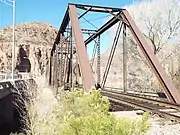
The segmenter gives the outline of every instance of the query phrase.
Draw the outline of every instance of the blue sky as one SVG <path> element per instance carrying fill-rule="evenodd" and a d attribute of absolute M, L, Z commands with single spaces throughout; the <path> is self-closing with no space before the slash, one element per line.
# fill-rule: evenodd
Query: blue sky
<path fill-rule="evenodd" d="M 41 22 L 48 23 L 57 28 L 59 28 L 60 25 L 66 10 L 68 3 L 75 3 L 84 4 L 89 5 L 87 4 L 94 5 L 116 7 L 121 8 L 125 6 L 133 3 L 133 0 L 16 0 L 16 23 L 28 22 L 32 22 L 36 21 Z M 0 27 L 2 27 L 12 25 L 12 8 L 4 3 L 0 2 Z M 101 38 L 101 43 L 103 43 L 107 45 L 102 45 L 105 46 L 101 48 L 103 52 L 107 50 L 108 46 L 107 44 L 111 44 L 106 38 L 107 36 L 105 38 L 105 36 Z M 93 24 L 100 26 L 102 24 L 107 20 L 106 18 L 102 19 L 94 20 Z M 93 18 L 97 18 L 105 15 L 94 16 L 93 14 L 87 19 L 93 20 Z M 88 27 L 88 28 L 93 27 L 87 23 L 83 23 L 83 28 Z M 87 49 L 89 50 L 90 54 L 93 50 L 93 46 L 88 45 L 91 47 Z"/>
<path fill-rule="evenodd" d="M 69 3 L 73 3 L 88 4 L 97 5 L 108 6 L 119 7 L 123 7 L 124 5 L 131 4 L 133 0 L 16 0 L 16 23 L 34 21 L 39 21 L 47 23 L 49 23 L 54 26 L 57 27 L 59 27 L 62 19 L 66 10 L 68 2 Z M 12 24 L 12 9 L 11 7 L 6 5 L 1 2 L 0 3 L 0 27 L 7 26 Z"/>

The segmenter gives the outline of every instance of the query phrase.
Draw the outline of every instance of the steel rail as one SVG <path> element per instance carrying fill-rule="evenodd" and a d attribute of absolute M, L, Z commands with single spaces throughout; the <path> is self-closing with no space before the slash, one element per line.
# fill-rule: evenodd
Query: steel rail
<path fill-rule="evenodd" d="M 130 94 L 126 94 L 128 93 L 124 94 L 116 91 L 111 92 L 113 91 L 105 90 L 103 90 L 102 93 L 105 93 L 103 92 L 113 95 L 117 95 L 123 97 L 137 100 L 146 102 L 151 103 L 159 104 L 159 105 L 173 108 L 179 110 L 180 110 L 180 104 L 168 102 L 166 101 L 157 100 L 144 97 L 141 97 L 136 95 Z"/>
<path fill-rule="evenodd" d="M 107 95 L 109 100 L 111 100 L 118 103 L 124 104 L 135 107 L 136 108 L 137 108 L 150 112 L 152 112 L 165 117 L 166 118 L 168 118 L 172 120 L 180 121 L 180 116 L 179 116 L 165 112 L 161 111 L 158 110 L 153 108 L 153 107 L 146 106 L 139 103 L 138 103 L 124 99 L 121 98 L 116 95 L 117 96 L 112 95 L 114 96 Z"/>
<path fill-rule="evenodd" d="M 144 93 L 147 94 L 145 93 L 150 94 L 158 94 L 155 92 L 146 92 L 145 90 L 145 92 L 134 90 L 136 89 L 127 89 L 127 92 L 131 92 L 131 91 L 140 93 Z M 112 90 L 116 90 L 123 91 L 123 88 L 114 87 L 110 87 L 106 86 L 104 88 L 108 90 L 108 89 Z"/>

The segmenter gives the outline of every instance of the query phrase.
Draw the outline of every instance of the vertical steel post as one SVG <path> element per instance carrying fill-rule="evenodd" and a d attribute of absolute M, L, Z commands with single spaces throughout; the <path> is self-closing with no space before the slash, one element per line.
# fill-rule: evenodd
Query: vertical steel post
<path fill-rule="evenodd" d="M 58 44 L 56 44 L 55 57 L 55 68 L 54 81 L 54 89 L 57 90 L 57 84 L 58 70 Z"/>
<path fill-rule="evenodd" d="M 97 49 L 97 83 L 100 84 L 101 73 L 100 64 L 100 36 L 98 36 Z"/>
<path fill-rule="evenodd" d="M 65 62 L 64 71 L 65 75 L 64 73 L 64 79 L 65 85 L 69 84 L 69 58 L 70 52 L 70 48 L 69 43 L 66 48 Z M 70 37 L 69 36 L 69 38 L 70 38 Z"/>
<path fill-rule="evenodd" d="M 52 83 L 53 87 L 55 84 L 54 80 L 55 80 L 56 69 L 55 71 L 56 68 L 55 67 L 56 63 L 55 65 L 56 59 L 55 61 L 56 57 L 56 50 L 54 50 L 53 55 L 53 72 Z"/>
<path fill-rule="evenodd" d="M 124 24 L 123 31 L 123 89 L 125 93 L 127 90 L 127 48 L 126 33 L 126 24 Z"/>
<path fill-rule="evenodd" d="M 96 54 L 97 48 L 98 45 L 96 44 L 98 44 L 95 40 L 95 42 L 92 55 L 91 62 L 91 67 L 93 67 L 94 62 Z"/>
<path fill-rule="evenodd" d="M 51 81 L 52 77 L 52 56 L 53 58 L 52 54 L 50 57 L 49 70 L 49 85 L 53 84 L 52 83 L 52 79 Z"/>
<path fill-rule="evenodd" d="M 73 57 L 73 47 L 72 34 L 72 29 L 71 27 L 70 36 L 70 40 L 69 44 L 70 48 L 70 88 L 72 88 L 73 84 L 73 71 L 72 73 L 73 69 L 72 71 L 73 63 L 73 59 L 72 61 Z"/>
<path fill-rule="evenodd" d="M 72 65 L 73 65 L 72 61 L 73 63 L 72 59 L 73 55 L 72 54 L 72 28 L 69 33 L 68 49 L 68 53 L 67 64 L 66 62 L 67 66 L 67 71 L 66 75 L 67 73 L 66 77 L 67 75 L 66 82 L 69 86 L 71 89 L 73 85 L 73 82 L 72 77 L 73 79 L 72 72 Z"/>
<path fill-rule="evenodd" d="M 64 79 L 63 74 L 63 69 L 64 71 L 63 64 L 63 52 L 64 42 L 61 42 L 60 45 L 60 71 L 59 69 L 60 75 L 60 86 L 63 86 L 63 77 Z"/>
<path fill-rule="evenodd" d="M 59 51 L 61 42 L 61 37 L 60 35 L 60 40 L 58 44 L 56 46 L 57 56 L 56 63 L 57 61 L 56 71 L 57 69 L 56 76 L 56 95 L 60 94 L 59 93 L 58 89 L 60 85 L 59 86 L 60 80 L 59 82 L 60 78 L 60 55 Z"/>

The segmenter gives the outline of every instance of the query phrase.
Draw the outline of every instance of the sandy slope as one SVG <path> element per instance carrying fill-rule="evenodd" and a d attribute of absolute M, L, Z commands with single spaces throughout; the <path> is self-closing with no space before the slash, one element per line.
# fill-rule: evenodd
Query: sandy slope
<path fill-rule="evenodd" d="M 37 104 L 38 113 L 39 112 L 43 114 L 46 114 L 50 112 L 51 112 L 53 105 L 54 105 L 58 102 L 57 101 L 55 98 L 51 89 L 47 84 L 44 78 L 42 77 L 38 77 L 34 80 L 36 80 L 38 87 L 37 102 L 38 106 Z"/>

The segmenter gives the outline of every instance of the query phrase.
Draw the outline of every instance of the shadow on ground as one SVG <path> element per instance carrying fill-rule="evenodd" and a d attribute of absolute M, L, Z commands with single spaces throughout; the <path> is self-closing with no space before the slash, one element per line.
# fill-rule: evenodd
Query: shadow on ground
<path fill-rule="evenodd" d="M 27 81 L 21 80 L 19 81 L 15 81 L 15 85 L 11 85 L 13 84 L 10 82 L 6 82 L 0 83 L 0 135 L 8 135 L 11 133 L 16 133 L 14 132 L 21 133 L 25 133 L 23 129 L 27 129 L 25 122 L 25 121 L 28 122 L 27 110 L 25 104 L 25 102 L 29 102 L 29 98 L 30 98 L 29 94 L 28 94 L 30 90 L 28 86 L 36 85 L 34 84 L 30 84 L 35 82 L 33 81 Z"/>

